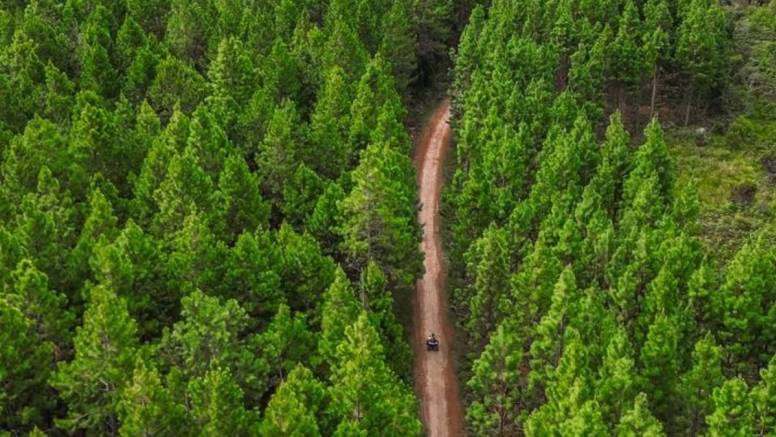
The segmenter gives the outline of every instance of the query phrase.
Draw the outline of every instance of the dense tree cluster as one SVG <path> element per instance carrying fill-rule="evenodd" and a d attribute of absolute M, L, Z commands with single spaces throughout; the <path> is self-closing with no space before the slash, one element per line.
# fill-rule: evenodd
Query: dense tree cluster
<path fill-rule="evenodd" d="M 246 2 L 227 0 L 65 1 L 4 2 L 0 10 L 0 294 L 0 435 L 169 436 L 410 436 L 421 434 L 416 402 L 409 385 L 409 350 L 404 330 L 394 313 L 394 300 L 406 297 L 422 270 L 415 179 L 405 121 L 413 81 L 427 77 L 435 60 L 446 57 L 454 8 L 450 0 L 281 0 Z"/>
<path fill-rule="evenodd" d="M 617 436 L 772 435 L 775 429 L 773 373 L 776 362 L 776 254 L 765 238 L 754 239 L 729 260 L 717 260 L 701 245 L 696 217 L 699 205 L 691 187 L 675 185 L 675 172 L 659 122 L 653 117 L 635 145 L 626 125 L 641 134 L 639 123 L 622 119 L 641 103 L 655 111 L 655 96 L 664 88 L 678 89 L 688 112 L 706 106 L 720 93 L 730 75 L 730 24 L 718 2 L 707 0 L 495 0 L 487 7 L 475 8 L 456 53 L 454 100 L 457 168 L 445 198 L 452 238 L 450 253 L 454 278 L 453 302 L 468 355 L 463 371 L 467 384 L 467 417 L 471 433 L 484 436 Z M 642 89 L 649 88 L 651 98 L 641 101 Z"/>

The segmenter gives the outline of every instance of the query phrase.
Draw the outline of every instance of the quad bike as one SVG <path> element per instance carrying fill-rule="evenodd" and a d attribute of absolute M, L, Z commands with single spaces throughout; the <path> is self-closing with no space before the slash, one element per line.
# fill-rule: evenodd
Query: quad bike
<path fill-rule="evenodd" d="M 439 342 L 435 335 L 433 333 L 426 341 L 427 351 L 438 351 L 439 349 Z"/>

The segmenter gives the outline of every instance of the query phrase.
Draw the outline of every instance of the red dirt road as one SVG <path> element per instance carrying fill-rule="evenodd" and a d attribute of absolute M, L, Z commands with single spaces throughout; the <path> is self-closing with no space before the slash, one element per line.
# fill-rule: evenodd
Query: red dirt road
<path fill-rule="evenodd" d="M 414 312 L 415 340 L 415 389 L 420 402 L 422 417 L 429 437 L 458 437 L 464 435 L 463 420 L 463 410 L 459 395 L 454 358 L 451 347 L 454 338 L 452 326 L 448 317 L 444 283 L 444 272 L 440 236 L 439 204 L 442 182 L 442 171 L 445 153 L 450 140 L 451 129 L 448 123 L 450 112 L 449 100 L 441 104 L 424 130 L 417 148 L 415 163 L 418 173 L 422 208 L 419 214 L 419 221 L 423 225 L 424 233 L 421 247 L 425 254 L 425 275 L 417 284 Z M 435 332 L 440 342 L 440 350 L 436 352 L 426 352 L 425 339 L 431 332 Z"/>

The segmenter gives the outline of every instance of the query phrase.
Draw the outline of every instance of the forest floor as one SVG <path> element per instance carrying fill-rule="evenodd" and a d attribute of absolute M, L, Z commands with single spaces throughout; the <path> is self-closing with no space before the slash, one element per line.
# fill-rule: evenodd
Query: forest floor
<path fill-rule="evenodd" d="M 742 244 L 763 231 L 772 230 L 776 215 L 776 157 L 772 149 L 776 142 L 776 122 L 759 124 L 761 132 L 741 136 L 734 133 L 741 129 L 732 129 L 725 135 L 712 135 L 704 146 L 695 144 L 695 135 L 690 131 L 675 130 L 668 132 L 667 138 L 672 156 L 677 166 L 677 179 L 678 187 L 693 182 L 697 190 L 700 203 L 699 222 L 706 245 L 722 260 L 729 259 L 739 250 Z"/>
<path fill-rule="evenodd" d="M 417 144 L 415 162 L 418 174 L 422 207 L 418 217 L 425 231 L 421 247 L 425 255 L 424 265 L 425 273 L 417 286 L 414 309 L 415 389 L 420 402 L 421 414 L 429 437 L 456 437 L 464 434 L 463 409 L 459 394 L 454 352 L 450 346 L 454 344 L 453 326 L 448 314 L 444 283 L 445 271 L 440 234 L 439 206 L 442 186 L 442 172 L 445 154 L 450 142 L 451 130 L 449 123 L 450 111 L 449 101 L 445 101 L 438 108 L 425 126 Z M 425 339 L 434 331 L 440 342 L 439 351 L 427 352 L 425 346 Z"/>

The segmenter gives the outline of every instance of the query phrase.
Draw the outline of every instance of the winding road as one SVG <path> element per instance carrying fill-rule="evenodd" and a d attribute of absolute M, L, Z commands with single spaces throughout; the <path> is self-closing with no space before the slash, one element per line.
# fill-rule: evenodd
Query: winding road
<path fill-rule="evenodd" d="M 441 249 L 439 207 L 441 191 L 444 156 L 450 140 L 451 129 L 448 123 L 450 112 L 449 100 L 441 104 L 425 127 L 417 149 L 415 160 L 420 188 L 421 210 L 418 217 L 425 230 L 421 247 L 425 254 L 425 274 L 417 285 L 414 313 L 415 339 L 415 389 L 420 402 L 422 418 L 429 437 L 458 437 L 464 435 L 463 410 L 459 395 L 454 357 L 451 347 L 454 341 L 453 329 L 448 316 L 444 282 L 444 267 Z M 425 339 L 431 332 L 435 332 L 440 342 L 440 350 L 436 352 L 426 352 Z"/>

